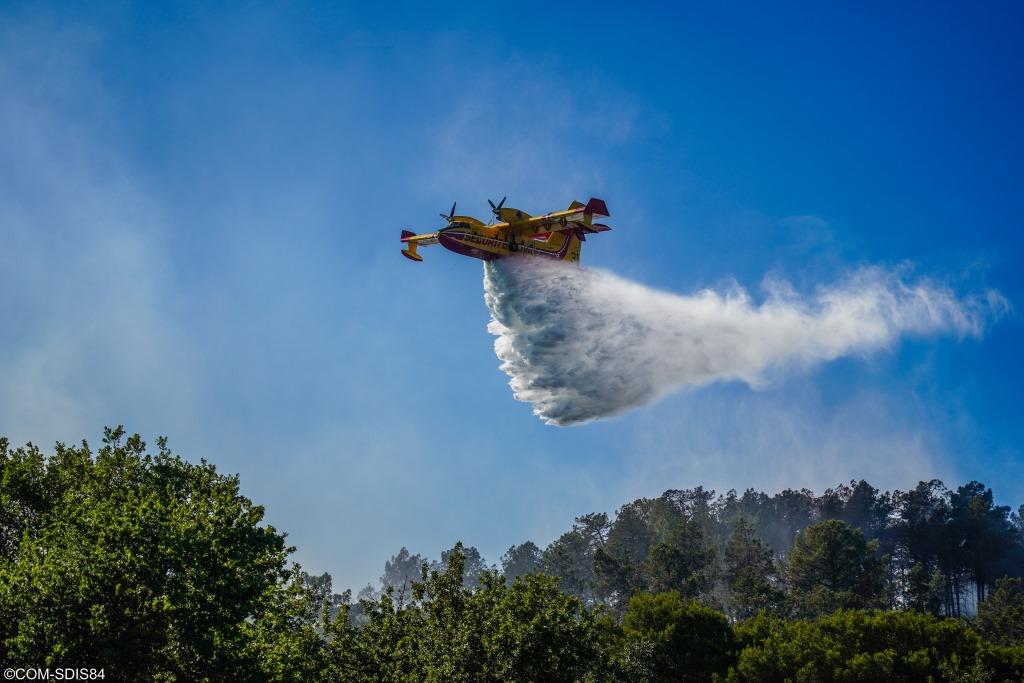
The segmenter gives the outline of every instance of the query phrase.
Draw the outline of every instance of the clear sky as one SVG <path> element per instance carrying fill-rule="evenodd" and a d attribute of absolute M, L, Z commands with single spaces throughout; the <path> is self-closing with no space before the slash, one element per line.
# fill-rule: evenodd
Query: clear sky
<path fill-rule="evenodd" d="M 1019 3 L 708 3 L 712 8 L 606 3 L 381 3 L 122 4 L 7 2 L 0 11 L 0 432 L 16 442 L 98 441 L 103 425 L 122 424 L 152 440 L 162 433 L 188 459 L 206 458 L 233 474 L 296 546 L 302 565 L 354 589 L 379 576 L 384 560 L 403 546 L 432 557 L 461 538 L 495 562 L 509 545 L 529 539 L 545 545 L 580 515 L 674 488 L 814 488 L 862 477 L 886 489 L 938 476 L 953 485 L 980 478 L 1008 505 L 1024 502 L 1021 324 L 1024 191 L 1024 6 Z M 858 266 L 913 264 L 914 272 L 967 293 L 994 286 L 1014 307 L 979 340 L 944 336 L 904 341 L 881 353 L 842 360 L 755 391 L 739 383 L 688 391 L 617 419 L 564 429 L 544 425 L 512 397 L 487 335 L 481 264 L 434 248 L 419 265 L 399 256 L 400 229 L 435 229 L 454 199 L 465 212 L 486 217 L 487 197 L 535 214 L 594 196 L 607 200 L 614 230 L 585 244 L 583 262 L 680 294 L 735 281 L 757 294 L 765 275 L 787 278 L 799 292 L 834 281 Z"/>

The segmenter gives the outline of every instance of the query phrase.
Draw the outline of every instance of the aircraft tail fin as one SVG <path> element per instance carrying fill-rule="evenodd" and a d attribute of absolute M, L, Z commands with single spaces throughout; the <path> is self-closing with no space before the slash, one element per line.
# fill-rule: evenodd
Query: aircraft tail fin
<path fill-rule="evenodd" d="M 595 215 L 606 216 L 610 215 L 604 201 L 597 198 L 591 198 L 584 208 L 585 212 Z"/>
<path fill-rule="evenodd" d="M 575 200 L 569 205 L 568 210 L 580 209 L 585 208 L 586 205 L 581 202 Z"/>
<path fill-rule="evenodd" d="M 408 230 L 402 230 L 400 241 L 407 244 L 407 248 L 401 250 L 402 255 L 411 260 L 419 262 L 423 261 L 423 257 L 417 253 L 417 242 L 410 239 L 416 236 L 416 233 Z"/>

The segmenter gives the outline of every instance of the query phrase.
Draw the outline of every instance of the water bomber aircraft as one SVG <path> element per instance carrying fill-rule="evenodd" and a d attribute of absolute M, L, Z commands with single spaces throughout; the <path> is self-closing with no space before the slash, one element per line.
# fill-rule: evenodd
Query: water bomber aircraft
<path fill-rule="evenodd" d="M 448 226 L 431 233 L 417 234 L 407 230 L 401 231 L 401 240 L 406 246 L 401 253 L 413 261 L 422 261 L 423 257 L 418 252 L 419 248 L 439 244 L 459 254 L 485 260 L 491 260 L 514 255 L 533 256 L 578 263 L 581 246 L 587 234 L 609 231 L 610 227 L 593 221 L 595 216 L 609 216 L 605 201 L 593 197 L 585 204 L 574 200 L 566 210 L 532 216 L 518 209 L 504 207 L 506 197 L 496 204 L 488 199 L 494 219 L 488 225 L 473 217 L 455 214 L 455 202 L 448 214 L 440 214 Z"/>

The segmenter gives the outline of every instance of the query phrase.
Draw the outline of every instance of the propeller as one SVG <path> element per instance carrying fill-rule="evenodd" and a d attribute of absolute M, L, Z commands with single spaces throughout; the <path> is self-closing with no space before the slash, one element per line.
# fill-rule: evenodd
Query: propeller
<path fill-rule="evenodd" d="M 490 204 L 494 216 L 500 219 L 500 211 L 507 197 L 506 195 L 496 206 L 492 201 L 488 199 L 488 203 Z"/>
<path fill-rule="evenodd" d="M 450 213 L 448 214 L 441 213 L 440 216 L 444 219 L 450 223 L 454 218 L 456 206 L 456 202 L 453 203 Z"/>

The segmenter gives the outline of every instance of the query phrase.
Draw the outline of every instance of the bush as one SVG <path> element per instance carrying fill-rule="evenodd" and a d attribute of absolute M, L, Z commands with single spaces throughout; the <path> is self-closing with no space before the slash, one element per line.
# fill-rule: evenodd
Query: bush
<path fill-rule="evenodd" d="M 945 680 L 952 675 L 962 676 L 982 670 L 993 676 L 993 680 L 1024 680 L 1024 649 L 1003 648 L 985 643 L 961 621 L 910 612 L 841 611 L 815 620 L 788 620 L 762 615 L 735 627 L 741 648 L 736 666 L 729 672 L 728 681 L 906 681 Z"/>
<path fill-rule="evenodd" d="M 671 591 L 657 594 L 641 593 L 631 599 L 623 619 L 623 630 L 626 642 L 635 641 L 650 644 L 651 669 L 655 680 L 676 681 L 709 681 L 714 674 L 724 674 L 734 660 L 735 644 L 732 630 L 724 616 L 719 612 L 691 600 L 684 599 L 678 592 Z"/>

